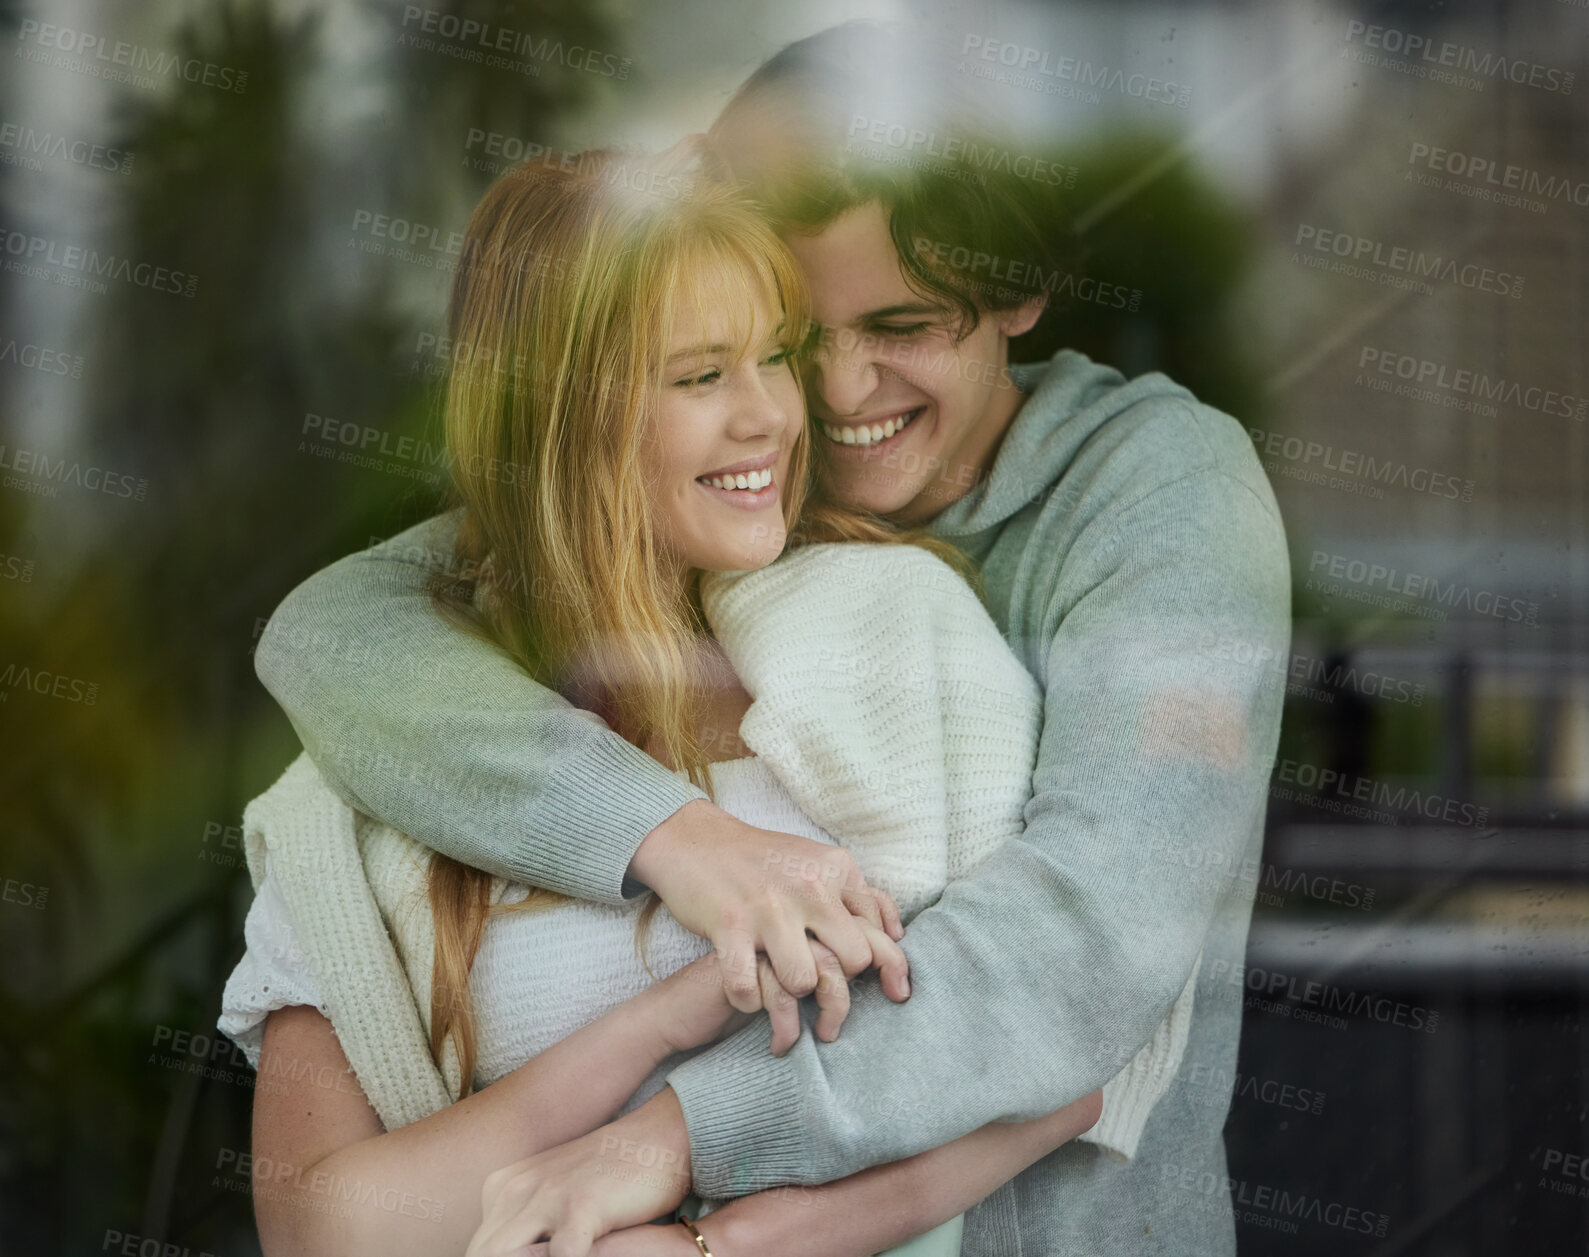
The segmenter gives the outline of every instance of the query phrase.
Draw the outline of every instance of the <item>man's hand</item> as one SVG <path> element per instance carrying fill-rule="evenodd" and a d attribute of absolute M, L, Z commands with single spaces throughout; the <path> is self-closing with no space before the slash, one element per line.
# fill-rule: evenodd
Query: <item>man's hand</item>
<path fill-rule="evenodd" d="M 677 1208 L 688 1193 L 691 1181 L 689 1141 L 681 1107 L 672 1090 L 666 1088 L 641 1108 L 587 1135 L 492 1173 L 483 1189 L 483 1220 L 467 1248 L 467 1257 L 505 1257 L 520 1254 L 542 1240 L 549 1240 L 548 1257 L 586 1257 L 594 1241 L 614 1229 L 639 1225 Z"/>
<path fill-rule="evenodd" d="M 747 1013 L 763 1006 L 762 985 L 758 978 L 757 955 L 765 952 L 780 988 L 796 998 L 815 992 L 834 1036 L 847 1008 L 848 990 L 841 1010 L 833 982 L 820 982 L 822 970 L 812 937 L 830 948 L 846 978 L 875 966 L 880 970 L 884 992 L 898 1003 L 909 997 L 908 963 L 897 941 L 904 933 L 893 898 L 867 884 L 850 852 L 805 838 L 751 826 L 704 800 L 694 800 L 677 811 L 644 839 L 630 864 L 630 873 L 657 893 L 679 922 L 712 943 L 719 957 L 725 988 L 734 1007 Z"/>

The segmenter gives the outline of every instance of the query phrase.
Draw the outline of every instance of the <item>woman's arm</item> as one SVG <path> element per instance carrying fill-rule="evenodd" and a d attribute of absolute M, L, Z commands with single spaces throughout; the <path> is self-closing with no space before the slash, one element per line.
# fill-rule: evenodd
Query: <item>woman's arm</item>
<path fill-rule="evenodd" d="M 1047 1116 L 1021 1123 L 992 1123 L 945 1145 L 903 1160 L 877 1166 L 823 1186 L 776 1188 L 736 1200 L 696 1222 L 714 1257 L 868 1257 L 924 1233 L 965 1211 L 1056 1148 L 1093 1127 L 1102 1109 L 1101 1092 L 1095 1092 Z M 592 1257 L 698 1257 L 699 1250 L 683 1228 L 637 1226 L 605 1235 L 589 1250 Z M 477 1240 L 469 1257 L 486 1257 L 515 1250 L 488 1246 Z M 487 1217 L 493 1203 L 488 1188 Z"/>
<path fill-rule="evenodd" d="M 353 1075 L 329 1021 L 314 1009 L 298 1006 L 276 1011 L 267 1021 L 259 1073 L 264 1082 L 255 1097 L 252 1165 L 257 1223 L 266 1257 L 302 1254 L 404 1256 L 461 1253 L 480 1220 L 482 1184 L 496 1168 L 575 1138 L 608 1121 L 647 1076 L 671 1054 L 712 1041 L 738 1019 L 722 990 L 715 955 L 707 955 L 555 1044 L 492 1086 L 409 1126 L 386 1133 Z"/>

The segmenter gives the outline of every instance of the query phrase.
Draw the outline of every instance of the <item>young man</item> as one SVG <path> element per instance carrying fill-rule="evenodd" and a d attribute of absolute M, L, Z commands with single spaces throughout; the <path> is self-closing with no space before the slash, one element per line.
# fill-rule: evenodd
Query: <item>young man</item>
<path fill-rule="evenodd" d="M 768 209 L 806 270 L 821 331 L 807 381 L 812 418 L 831 447 L 833 493 L 902 523 L 924 523 L 979 562 L 993 619 L 1044 689 L 1045 720 L 1026 829 L 915 918 L 906 941 L 913 993 L 862 983 L 836 1043 L 805 1037 L 782 1059 L 767 1055 L 765 1028 L 755 1026 L 678 1068 L 660 1096 L 615 1124 L 522 1166 L 535 1190 L 498 1208 L 552 1230 L 591 1234 L 665 1211 L 682 1192 L 642 1190 L 606 1161 L 644 1145 L 689 1170 L 703 1196 L 827 1181 L 937 1146 L 994 1120 L 1038 1117 L 1091 1092 L 1134 1057 L 1203 958 L 1184 1070 L 1155 1108 L 1135 1159 L 1117 1162 L 1074 1142 L 1041 1161 L 967 1215 L 966 1254 L 1234 1252 L 1222 1140 L 1239 1030 L 1242 961 L 1253 886 L 1235 874 L 1256 864 L 1283 691 L 1275 669 L 1234 659 L 1283 660 L 1288 640 L 1289 564 L 1275 501 L 1241 427 L 1158 374 L 1131 381 L 1066 351 L 1044 366 L 1006 370 L 1008 343 L 1039 317 L 1050 263 L 1041 187 L 1020 163 L 978 161 L 983 141 L 939 145 L 934 161 L 896 164 L 866 145 L 956 123 L 924 118 L 887 85 L 939 84 L 895 33 L 851 25 L 791 45 L 748 80 L 712 131 L 713 149 Z M 817 984 L 806 931 L 837 943 L 852 974 L 867 963 L 843 909 L 878 915 L 854 878 L 843 903 L 821 903 L 766 878 L 802 840 L 742 825 L 558 696 L 536 686 L 487 644 L 457 634 L 430 609 L 429 570 L 448 561 L 451 521 L 444 517 L 314 576 L 279 608 L 260 644 L 257 666 L 324 772 L 355 805 L 472 864 L 586 898 L 614 900 L 639 883 L 654 888 L 679 918 L 733 958 L 764 949 L 797 994 Z"/>

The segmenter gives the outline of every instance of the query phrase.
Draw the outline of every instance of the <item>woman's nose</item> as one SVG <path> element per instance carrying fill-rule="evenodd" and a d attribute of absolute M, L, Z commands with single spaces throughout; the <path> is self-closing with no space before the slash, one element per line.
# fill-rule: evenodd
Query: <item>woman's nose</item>
<path fill-rule="evenodd" d="M 752 370 L 746 373 L 744 386 L 740 388 L 731 415 L 731 435 L 736 439 L 750 439 L 760 436 L 779 436 L 789 424 L 800 421 L 800 415 L 791 412 L 791 404 L 761 371 Z M 793 382 L 791 378 L 789 389 L 785 392 L 793 392 Z"/>

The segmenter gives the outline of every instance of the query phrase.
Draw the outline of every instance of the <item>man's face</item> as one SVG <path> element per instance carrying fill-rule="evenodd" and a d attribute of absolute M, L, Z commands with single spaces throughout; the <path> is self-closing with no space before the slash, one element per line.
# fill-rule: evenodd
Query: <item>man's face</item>
<path fill-rule="evenodd" d="M 1008 337 L 1028 330 L 1041 311 L 1041 303 L 983 315 L 976 330 L 959 342 L 954 312 L 916 293 L 905 280 L 881 205 L 873 203 L 846 212 L 818 234 L 785 237 L 807 277 L 822 339 L 805 367 L 808 401 L 818 440 L 827 440 L 830 487 L 837 500 L 910 524 L 928 519 L 969 490 L 989 467 L 998 443 L 1023 397 L 1004 377 Z"/>

